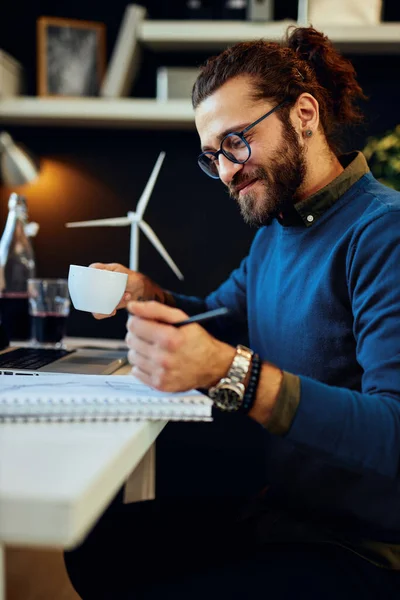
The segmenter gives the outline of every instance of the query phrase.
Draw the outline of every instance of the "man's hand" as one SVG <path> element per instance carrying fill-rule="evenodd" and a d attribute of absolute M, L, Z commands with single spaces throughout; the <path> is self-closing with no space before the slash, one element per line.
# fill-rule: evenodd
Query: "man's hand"
<path fill-rule="evenodd" d="M 92 263 L 90 267 L 128 274 L 128 278 L 125 292 L 121 300 L 115 310 L 109 315 L 94 314 L 94 318 L 101 319 L 114 316 L 119 309 L 127 307 L 127 302 L 131 300 L 150 300 L 154 299 L 167 304 L 172 302 L 171 296 L 165 292 L 158 286 L 143 274 L 133 271 L 122 265 L 117 263 Z"/>
<path fill-rule="evenodd" d="M 126 341 L 129 349 L 128 360 L 133 367 L 131 372 L 146 384 L 163 391 L 172 392 L 185 391 L 194 388 L 203 387 L 207 388 L 214 384 L 227 373 L 235 354 L 234 348 L 213 338 L 204 328 L 197 324 L 191 324 L 176 328 L 170 325 L 188 317 L 183 311 L 153 301 L 147 302 L 134 302 L 128 302 L 128 309 L 131 315 L 128 319 Z"/>

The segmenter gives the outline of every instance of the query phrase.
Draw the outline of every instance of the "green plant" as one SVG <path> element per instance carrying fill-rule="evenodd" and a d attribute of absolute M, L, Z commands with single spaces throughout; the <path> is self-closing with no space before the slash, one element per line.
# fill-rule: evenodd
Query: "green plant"
<path fill-rule="evenodd" d="M 393 129 L 380 136 L 369 137 L 363 152 L 368 162 L 372 173 L 379 181 L 392 188 L 400 191 L 400 124 Z"/>

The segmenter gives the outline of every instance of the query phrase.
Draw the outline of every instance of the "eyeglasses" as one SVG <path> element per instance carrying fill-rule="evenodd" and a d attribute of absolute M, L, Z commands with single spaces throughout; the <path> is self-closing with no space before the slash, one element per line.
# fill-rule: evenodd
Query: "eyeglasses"
<path fill-rule="evenodd" d="M 222 140 L 219 150 L 215 152 L 211 151 L 206 151 L 200 154 L 198 158 L 198 163 L 201 169 L 209 176 L 214 179 L 219 179 L 218 164 L 218 158 L 221 153 L 230 161 L 237 164 L 243 164 L 248 161 L 251 155 L 251 149 L 250 145 L 244 136 L 248 131 L 280 108 L 289 103 L 286 99 L 252 123 L 240 132 L 232 132 L 227 134 Z"/>

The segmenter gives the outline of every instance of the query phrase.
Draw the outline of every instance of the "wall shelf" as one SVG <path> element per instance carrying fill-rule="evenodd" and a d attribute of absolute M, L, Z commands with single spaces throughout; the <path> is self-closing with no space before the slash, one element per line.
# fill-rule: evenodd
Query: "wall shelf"
<path fill-rule="evenodd" d="M 190 100 L 179 100 L 161 102 L 154 99 L 144 99 L 122 98 L 115 99 L 97 98 L 52 98 L 30 97 L 17 97 L 0 100 L 0 125 L 64 126 L 114 128 L 194 129 L 194 115 Z"/>
<path fill-rule="evenodd" d="M 240 41 L 248 41 L 263 38 L 269 41 L 280 41 L 285 34 L 288 26 L 297 24 L 290 20 L 262 23 L 256 22 L 234 21 L 155 21 L 145 19 L 141 22 L 138 33 L 138 40 L 144 45 L 156 51 L 213 50 L 220 49 Z M 400 23 L 387 22 L 376 25 L 355 26 L 314 24 L 316 28 L 323 31 L 341 51 L 351 53 L 365 53 L 369 54 L 386 53 L 400 54 Z"/>
<path fill-rule="evenodd" d="M 70 98 L 17 97 L 0 99 L 0 125 L 65 126 L 115 128 L 194 129 L 194 116 L 190 100 L 185 100 L 162 102 L 152 99 L 119 98 L 115 99 L 101 98 Z M 139 43 L 156 51 L 218 50 L 237 42 L 263 38 L 270 41 L 278 41 L 282 39 L 289 25 L 295 25 L 295 21 L 281 21 L 264 23 L 232 21 L 155 21 L 144 19 L 138 25 L 137 39 Z M 376 26 L 319 26 L 341 51 L 351 53 L 380 54 L 400 54 L 400 23 L 383 23 Z"/>

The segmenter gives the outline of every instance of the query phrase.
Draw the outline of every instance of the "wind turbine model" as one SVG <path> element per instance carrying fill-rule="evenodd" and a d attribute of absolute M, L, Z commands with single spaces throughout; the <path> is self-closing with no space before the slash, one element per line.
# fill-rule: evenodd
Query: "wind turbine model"
<path fill-rule="evenodd" d="M 149 179 L 139 200 L 135 212 L 129 211 L 126 217 L 121 217 L 79 222 L 67 223 L 66 227 L 72 228 L 83 227 L 110 226 L 115 227 L 130 225 L 131 227 L 129 268 L 135 271 L 139 270 L 138 269 L 139 239 L 139 228 L 146 235 L 149 240 L 164 259 L 179 279 L 184 280 L 183 275 L 174 262 L 165 248 L 149 225 L 142 218 L 152 192 L 165 156 L 165 152 L 161 152 L 157 160 Z"/>

